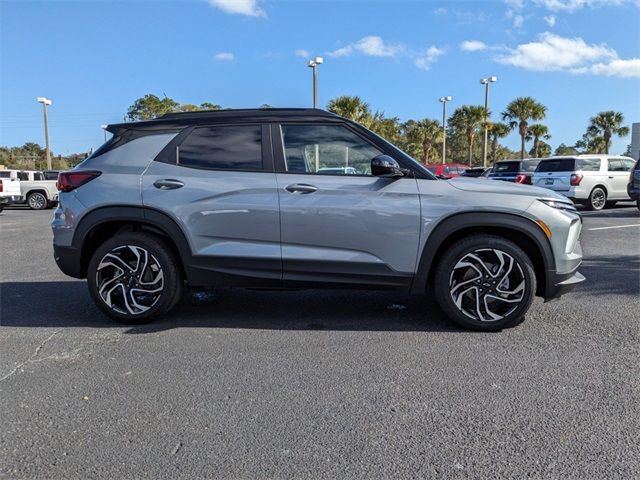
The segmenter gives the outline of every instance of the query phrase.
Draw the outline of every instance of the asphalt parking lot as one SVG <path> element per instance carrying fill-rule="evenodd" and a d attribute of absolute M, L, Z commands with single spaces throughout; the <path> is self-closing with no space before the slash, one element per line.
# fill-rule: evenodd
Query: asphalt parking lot
<path fill-rule="evenodd" d="M 582 241 L 586 259 L 581 270 L 588 280 L 560 301 L 544 304 L 537 298 L 524 325 L 493 334 L 467 332 L 449 324 L 432 300 L 392 293 L 323 291 L 288 292 L 228 291 L 190 295 L 168 319 L 135 328 L 114 324 L 99 313 L 90 300 L 84 282 L 63 276 L 53 262 L 49 224 L 52 213 L 9 208 L 0 214 L 1 346 L 0 372 L 1 430 L 0 476 L 7 478 L 395 478 L 456 477 L 637 478 L 640 469 L 640 218 L 638 210 L 630 205 L 585 215 Z"/>

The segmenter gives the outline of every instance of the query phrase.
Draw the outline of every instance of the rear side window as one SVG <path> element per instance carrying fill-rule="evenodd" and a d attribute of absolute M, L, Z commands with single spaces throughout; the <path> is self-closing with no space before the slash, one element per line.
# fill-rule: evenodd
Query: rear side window
<path fill-rule="evenodd" d="M 178 151 L 178 164 L 182 166 L 207 169 L 236 170 L 261 170 L 263 167 L 261 141 L 261 125 L 240 125 L 238 126 L 213 126 L 196 128 L 191 133 L 181 144 Z"/>
<path fill-rule="evenodd" d="M 587 158 L 588 159 L 576 159 L 576 170 L 587 171 L 600 171 L 601 165 L 601 160 L 596 158 L 591 159 Z"/>
<path fill-rule="evenodd" d="M 35 172 L 34 175 L 34 180 L 36 181 L 40 181 L 45 180 L 44 175 L 43 173 L 39 172 Z"/>
<path fill-rule="evenodd" d="M 27 172 L 20 171 L 22 172 L 18 172 L 18 179 L 22 181 L 27 181 L 29 180 L 29 176 Z"/>
<path fill-rule="evenodd" d="M 575 171 L 575 159 L 571 158 L 563 158 L 561 159 L 553 159 L 541 161 L 537 167 L 536 172 L 560 172 Z"/>

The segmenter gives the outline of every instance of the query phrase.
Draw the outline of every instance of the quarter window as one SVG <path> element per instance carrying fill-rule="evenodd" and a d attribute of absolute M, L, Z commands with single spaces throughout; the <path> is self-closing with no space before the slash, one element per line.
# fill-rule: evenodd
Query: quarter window
<path fill-rule="evenodd" d="M 336 125 L 281 125 L 281 131 L 285 161 L 287 172 L 332 175 L 371 175 L 371 160 L 382 153 L 379 150 L 345 127 Z"/>
<path fill-rule="evenodd" d="M 262 159 L 261 136 L 261 125 L 243 125 L 241 126 L 214 126 L 197 128 L 183 141 L 178 150 L 178 164 L 182 166 L 207 169 L 238 170 L 261 170 L 263 166 Z"/>

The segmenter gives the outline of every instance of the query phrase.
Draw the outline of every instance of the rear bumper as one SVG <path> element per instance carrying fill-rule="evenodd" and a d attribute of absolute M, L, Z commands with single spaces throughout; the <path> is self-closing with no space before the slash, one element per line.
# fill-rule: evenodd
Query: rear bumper
<path fill-rule="evenodd" d="M 83 278 L 81 271 L 81 258 L 80 251 L 73 247 L 64 247 L 55 245 L 53 246 L 54 254 L 54 258 L 60 270 L 67 275 L 76 278 Z"/>
<path fill-rule="evenodd" d="M 545 290 L 544 301 L 547 302 L 559 298 L 564 294 L 569 292 L 575 288 L 579 284 L 586 280 L 584 276 L 577 271 L 561 275 L 554 273 L 549 273 L 547 276 L 547 286 Z"/>
<path fill-rule="evenodd" d="M 17 195 L 15 196 L 4 196 L 0 197 L 0 204 L 7 205 L 18 203 L 22 203 L 22 197 Z"/>

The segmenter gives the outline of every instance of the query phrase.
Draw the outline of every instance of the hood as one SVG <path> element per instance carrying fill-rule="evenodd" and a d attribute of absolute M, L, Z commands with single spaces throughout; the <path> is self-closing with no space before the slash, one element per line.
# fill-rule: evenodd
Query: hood
<path fill-rule="evenodd" d="M 457 177 L 447 181 L 452 186 L 460 190 L 471 192 L 486 193 L 509 194 L 551 199 L 568 201 L 567 197 L 548 189 L 523 184 L 499 181 L 495 180 Z"/>

